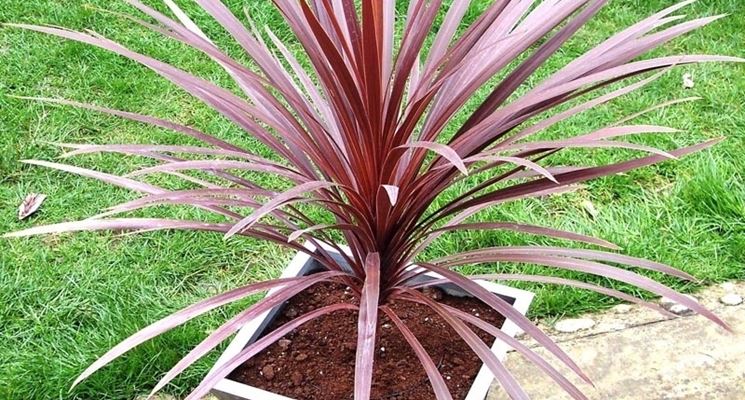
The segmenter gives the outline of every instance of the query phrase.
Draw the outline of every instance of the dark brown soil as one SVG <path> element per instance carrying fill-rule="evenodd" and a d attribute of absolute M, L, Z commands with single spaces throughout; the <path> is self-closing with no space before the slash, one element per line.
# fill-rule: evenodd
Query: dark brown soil
<path fill-rule="evenodd" d="M 352 399 L 353 395 L 357 321 L 357 312 L 340 311 L 307 323 L 238 368 L 230 375 L 231 379 L 299 400 L 321 400 Z M 392 303 L 392 308 L 417 337 L 437 365 L 455 400 L 464 399 L 482 364 L 478 358 L 450 327 L 427 307 L 407 302 Z M 415 354 L 393 324 L 381 313 L 376 344 L 372 398 L 382 400 L 430 400 L 435 397 L 426 375 Z M 344 286 L 329 283 L 317 285 L 291 299 L 267 331 L 273 330 L 297 316 L 320 307 L 340 302 L 355 303 L 357 299 L 350 293 L 344 291 Z M 489 307 L 474 298 L 449 296 L 436 289 L 426 293 L 441 302 L 474 314 L 496 326 L 501 326 L 504 319 Z M 477 329 L 473 329 L 485 343 L 491 344 L 495 338 Z"/>

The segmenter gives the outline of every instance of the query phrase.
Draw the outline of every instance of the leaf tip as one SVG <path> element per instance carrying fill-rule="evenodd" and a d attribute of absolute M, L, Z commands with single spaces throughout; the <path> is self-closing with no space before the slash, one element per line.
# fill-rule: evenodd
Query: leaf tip
<path fill-rule="evenodd" d="M 468 176 L 469 172 L 467 167 L 463 161 L 462 159 L 458 158 L 459 159 L 452 160 L 453 164 L 464 176 Z"/>
<path fill-rule="evenodd" d="M 400 191 L 398 186 L 394 185 L 383 184 L 382 186 L 387 193 L 391 206 L 395 206 L 397 202 L 399 191 Z"/>
<path fill-rule="evenodd" d="M 721 320 L 717 322 L 719 326 L 720 326 L 729 334 L 730 334 L 734 335 L 738 333 L 731 325 L 727 323 L 722 320 Z"/>
<path fill-rule="evenodd" d="M 75 388 L 77 386 L 85 379 L 87 378 L 86 372 L 84 372 L 84 373 L 77 377 L 68 390 L 68 393 L 71 393 Z"/>
<path fill-rule="evenodd" d="M 295 231 L 290 234 L 287 239 L 287 243 L 291 243 L 297 240 L 303 233 L 302 231 Z"/>
<path fill-rule="evenodd" d="M 152 389 L 152 390 L 145 398 L 145 400 L 152 400 L 156 394 L 162 387 L 161 385 L 157 385 L 156 387 Z"/>

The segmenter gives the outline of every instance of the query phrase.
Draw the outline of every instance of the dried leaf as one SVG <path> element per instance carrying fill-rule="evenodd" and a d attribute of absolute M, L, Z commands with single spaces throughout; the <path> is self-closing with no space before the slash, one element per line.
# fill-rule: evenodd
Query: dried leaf
<path fill-rule="evenodd" d="M 25 198 L 18 208 L 18 217 L 20 221 L 28 217 L 37 211 L 40 207 L 43 202 L 46 198 L 46 195 L 37 193 L 29 193 Z"/>
<path fill-rule="evenodd" d="M 585 200 L 580 203 L 583 208 L 587 213 L 593 220 L 597 218 L 599 214 L 593 203 L 589 200 Z"/>
<path fill-rule="evenodd" d="M 695 84 L 690 73 L 684 73 L 682 79 L 684 88 L 689 89 L 694 88 Z"/>

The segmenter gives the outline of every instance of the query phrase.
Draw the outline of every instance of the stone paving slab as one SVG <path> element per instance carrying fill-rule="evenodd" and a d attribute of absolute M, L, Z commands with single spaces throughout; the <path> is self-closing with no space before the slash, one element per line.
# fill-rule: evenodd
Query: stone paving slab
<path fill-rule="evenodd" d="M 702 303 L 731 325 L 735 333 L 728 333 L 700 316 L 683 317 L 671 319 L 634 306 L 619 313 L 613 310 L 601 314 L 589 315 L 596 323 L 591 329 L 570 334 L 550 334 L 590 377 L 595 384 L 595 388 L 571 377 L 573 382 L 592 400 L 699 400 L 745 400 L 745 305 L 725 306 L 718 301 L 724 293 L 736 293 L 745 297 L 745 283 L 732 283 L 724 286 L 715 286 L 695 295 Z M 550 379 L 514 352 L 508 356 L 507 366 L 533 399 L 548 400 L 560 400 L 571 399 Z M 500 400 L 508 398 L 495 383 L 487 400 Z M 539 355 L 546 356 L 547 352 L 526 341 Z M 568 368 L 559 368 L 558 362 L 553 362 L 559 371 L 569 374 Z"/>

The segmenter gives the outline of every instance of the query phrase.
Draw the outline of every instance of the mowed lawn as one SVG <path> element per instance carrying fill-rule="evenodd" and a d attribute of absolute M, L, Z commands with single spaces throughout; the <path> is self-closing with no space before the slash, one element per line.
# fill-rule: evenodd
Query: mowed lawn
<path fill-rule="evenodd" d="M 14 240 L 0 239 L 0 399 L 131 399 L 146 392 L 167 369 L 222 321 L 249 303 L 245 302 L 223 308 L 138 348 L 68 393 L 69 386 L 77 375 L 108 348 L 145 325 L 195 301 L 245 283 L 277 275 L 292 255 L 267 243 L 246 239 L 223 240 L 220 234 L 177 232 L 161 232 L 132 236 L 96 233 Z M 673 135 L 649 135 L 634 141 L 669 149 L 724 135 L 728 139 L 711 150 L 677 161 L 593 182 L 567 195 L 504 205 L 482 214 L 479 218 L 537 223 L 597 236 L 622 245 L 624 253 L 671 264 L 701 278 L 704 284 L 745 277 L 745 65 L 710 64 L 673 70 L 641 91 L 586 113 L 546 133 L 546 137 L 558 137 L 603 126 L 658 103 L 695 95 L 702 99 L 646 114 L 634 122 L 668 125 L 683 130 Z M 136 195 L 88 179 L 19 163 L 24 159 L 53 160 L 61 152 L 49 142 L 98 143 L 191 143 L 176 134 L 90 112 L 14 99 L 5 95 L 60 97 L 159 116 L 199 128 L 248 147 L 256 145 L 240 130 L 149 70 L 102 50 L 12 28 L 0 28 L 0 234 L 36 225 L 81 219 Z M 124 4 L 102 0 L 2 0 L 0 22 L 25 22 L 94 30 L 134 48 L 226 85 L 230 80 L 205 57 L 120 18 L 85 7 L 91 4 L 121 12 L 130 11 Z M 666 46 L 654 54 L 703 53 L 745 56 L 745 3 L 741 0 L 701 0 L 682 12 L 693 17 L 727 13 L 732 15 Z M 546 75 L 615 31 L 675 2 L 671 0 L 611 0 L 609 5 L 538 74 Z M 609 307 L 614 302 L 593 293 L 543 285 L 520 285 L 539 293 L 530 314 L 550 318 Z M 517 244 L 565 244 L 500 232 L 471 232 L 444 237 L 427 251 L 432 256 L 482 246 Z M 284 40 L 293 40 L 268 1 L 230 0 L 229 5 L 239 14 L 245 3 L 258 23 L 273 26 Z M 613 151 L 571 151 L 553 157 L 550 163 L 586 165 L 624 159 L 633 153 Z M 70 162 L 108 172 L 129 172 L 147 161 L 115 156 L 87 156 Z M 166 391 L 179 396 L 195 385 L 217 357 L 213 355 L 186 372 Z M 17 204 L 31 191 L 49 195 L 40 212 L 25 221 L 16 220 Z M 239 49 L 204 13 L 192 14 L 233 56 L 245 61 Z M 470 271 L 505 271 L 552 272 L 541 268 L 510 265 L 473 266 Z M 157 208 L 142 215 L 198 217 L 196 210 Z M 696 87 L 684 90 L 681 75 L 690 72 Z M 476 1 L 470 20 L 490 1 Z M 665 280 L 681 290 L 695 290 L 695 286 Z M 598 213 L 593 219 L 584 208 L 591 201 Z M 178 184 L 156 176 L 155 182 L 173 186 Z M 590 280 L 611 285 L 601 278 Z"/>

